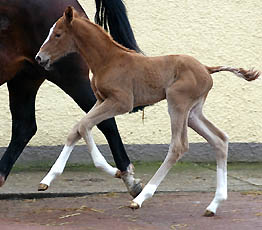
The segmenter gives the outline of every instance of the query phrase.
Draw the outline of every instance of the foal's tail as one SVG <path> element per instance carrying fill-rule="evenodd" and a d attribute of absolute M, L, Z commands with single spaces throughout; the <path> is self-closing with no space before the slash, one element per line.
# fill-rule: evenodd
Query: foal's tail
<path fill-rule="evenodd" d="M 244 79 L 248 81 L 252 81 L 258 78 L 261 74 L 261 72 L 253 69 L 246 70 L 242 68 L 226 67 L 227 66 L 210 67 L 206 66 L 206 68 L 210 74 L 211 74 L 222 71 L 228 71 L 233 73 L 239 77 Z"/>

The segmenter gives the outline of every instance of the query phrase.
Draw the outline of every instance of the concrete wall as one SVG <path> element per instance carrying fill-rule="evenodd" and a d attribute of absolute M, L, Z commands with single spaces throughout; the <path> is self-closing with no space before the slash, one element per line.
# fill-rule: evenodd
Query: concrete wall
<path fill-rule="evenodd" d="M 147 56 L 182 53 L 192 55 L 205 64 L 210 66 L 225 65 L 248 68 L 255 67 L 262 70 L 262 19 L 261 15 L 262 5 L 259 0 L 234 0 L 230 1 L 222 0 L 193 0 L 189 1 L 161 0 L 125 0 L 130 20 L 138 43 Z M 246 82 L 229 73 L 214 74 L 214 86 L 209 95 L 204 110 L 207 117 L 221 129 L 228 133 L 231 142 L 243 143 L 262 142 L 262 81 Z M 45 82 L 39 91 L 36 102 L 38 130 L 37 134 L 30 142 L 29 146 L 53 146 L 62 145 L 70 129 L 84 114 L 71 99 L 57 87 L 49 82 Z M 166 102 L 164 101 L 145 109 L 145 119 L 143 125 L 141 112 L 119 116 L 116 119 L 124 143 L 131 145 L 158 144 L 168 144 L 170 140 L 170 130 Z M 11 120 L 8 105 L 8 95 L 6 85 L 0 87 L 0 146 L 7 146 L 10 140 Z M 93 18 L 95 10 L 94 0 L 81 1 L 89 16 Z M 200 137 L 189 129 L 189 141 L 195 143 L 206 142 Z M 105 139 L 96 128 L 93 135 L 97 144 L 107 144 Z"/>

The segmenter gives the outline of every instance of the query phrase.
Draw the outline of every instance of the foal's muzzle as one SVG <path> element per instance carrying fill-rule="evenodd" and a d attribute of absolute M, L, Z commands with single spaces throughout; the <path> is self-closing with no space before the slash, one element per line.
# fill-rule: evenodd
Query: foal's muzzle
<path fill-rule="evenodd" d="M 47 70 L 49 70 L 50 66 L 50 59 L 45 55 L 41 55 L 41 53 L 38 53 L 35 58 L 36 62 Z"/>

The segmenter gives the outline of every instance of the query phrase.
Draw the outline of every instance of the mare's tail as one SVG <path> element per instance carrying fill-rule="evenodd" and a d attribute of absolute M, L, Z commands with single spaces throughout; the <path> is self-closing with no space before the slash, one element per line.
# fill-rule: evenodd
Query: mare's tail
<path fill-rule="evenodd" d="M 130 24 L 127 15 L 126 8 L 122 0 L 95 0 L 96 4 L 96 9 L 95 22 L 101 26 L 107 31 L 109 31 L 114 40 L 116 41 L 127 48 L 137 51 L 142 53 L 141 49 L 138 46 L 136 41 Z"/>
<path fill-rule="evenodd" d="M 228 71 L 233 73 L 239 77 L 244 79 L 248 81 L 251 81 L 257 79 L 261 74 L 261 72 L 253 69 L 246 70 L 242 68 L 237 68 L 222 66 L 214 67 L 210 67 L 206 66 L 206 68 L 210 74 L 211 74 L 222 71 Z"/>

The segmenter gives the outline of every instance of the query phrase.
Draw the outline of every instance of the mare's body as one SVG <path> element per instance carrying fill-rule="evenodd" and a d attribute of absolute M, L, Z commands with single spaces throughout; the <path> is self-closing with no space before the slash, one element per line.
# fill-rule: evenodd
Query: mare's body
<path fill-rule="evenodd" d="M 76 0 L 0 0 L 0 85 L 7 83 L 9 92 L 10 104 L 10 110 L 12 114 L 12 134 L 11 141 L 0 161 L 0 186 L 3 185 L 13 165 L 29 141 L 35 134 L 37 130 L 35 115 L 35 99 L 39 88 L 46 79 L 56 84 L 65 92 L 87 113 L 95 103 L 96 99 L 90 86 L 89 76 L 89 69 L 79 54 L 72 54 L 65 57 L 55 64 L 53 70 L 48 72 L 41 67 L 35 62 L 34 57 L 48 34 L 50 28 L 57 19 L 62 15 L 64 10 L 68 5 L 72 5 L 84 15 L 84 11 Z M 107 22 L 110 26 L 110 31 L 114 34 L 114 38 L 129 48 L 139 51 L 126 15 L 125 8 L 121 0 L 107 1 L 101 5 L 101 1 L 97 0 L 97 21 L 102 17 L 107 18 Z M 110 146 L 117 167 L 122 171 L 126 171 L 130 164 L 129 160 L 118 132 L 114 118 L 98 124 L 98 127 L 104 134 Z M 104 12 L 109 12 L 111 15 L 104 16 Z"/>

